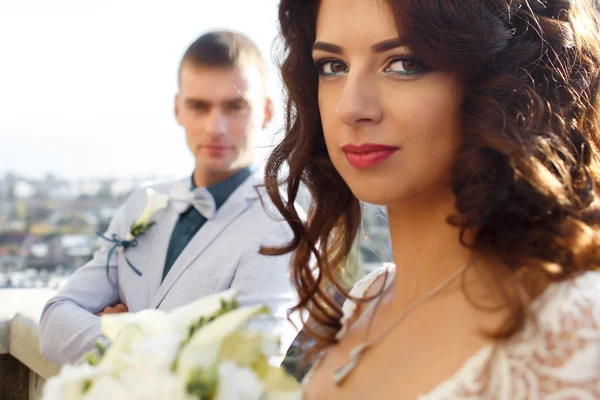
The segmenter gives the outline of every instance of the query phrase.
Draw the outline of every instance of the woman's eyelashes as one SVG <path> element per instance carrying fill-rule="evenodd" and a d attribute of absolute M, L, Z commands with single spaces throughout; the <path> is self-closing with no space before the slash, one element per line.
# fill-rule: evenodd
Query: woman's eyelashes
<path fill-rule="evenodd" d="M 401 75 L 409 75 L 420 74 L 426 72 L 430 70 L 423 61 L 413 57 L 399 57 L 391 60 L 387 65 L 384 72 Z"/>
<path fill-rule="evenodd" d="M 321 77 L 326 77 L 335 76 L 339 75 L 348 71 L 347 65 L 343 62 L 339 60 L 333 59 L 321 59 L 319 60 L 315 60 L 315 64 L 318 72 Z"/>
<path fill-rule="evenodd" d="M 408 76 L 417 74 L 421 74 L 430 70 L 421 60 L 413 57 L 404 56 L 393 58 L 388 62 L 383 70 L 386 73 L 401 76 Z M 338 59 L 326 58 L 322 59 L 318 59 L 314 61 L 318 73 L 322 78 L 337 76 L 348 72 L 349 68 L 346 63 Z"/>

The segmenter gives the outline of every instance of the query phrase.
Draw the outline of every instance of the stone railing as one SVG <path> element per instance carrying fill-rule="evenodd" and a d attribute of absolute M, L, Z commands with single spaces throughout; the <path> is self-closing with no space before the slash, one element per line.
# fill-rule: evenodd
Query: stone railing
<path fill-rule="evenodd" d="M 0 400 L 17 400 L 40 399 L 43 385 L 46 380 L 58 372 L 58 368 L 46 360 L 40 355 L 39 346 L 39 317 L 44 304 L 49 299 L 53 292 L 45 289 L 2 289 L 0 293 Z"/>

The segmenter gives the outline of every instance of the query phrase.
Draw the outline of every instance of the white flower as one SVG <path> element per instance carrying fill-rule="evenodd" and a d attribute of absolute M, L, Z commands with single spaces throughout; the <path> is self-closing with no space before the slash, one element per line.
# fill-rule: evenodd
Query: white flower
<path fill-rule="evenodd" d="M 174 330 L 167 313 L 154 309 L 147 309 L 136 313 L 105 314 L 101 318 L 101 328 L 104 335 L 110 340 L 115 340 L 120 331 L 125 327 L 131 325 L 137 325 L 146 335 L 157 334 Z"/>
<path fill-rule="evenodd" d="M 110 376 L 103 376 L 94 381 L 83 398 L 83 400 L 103 400 L 107 399 L 116 400 L 126 400 L 133 399 L 130 392 L 117 380 Z"/>
<path fill-rule="evenodd" d="M 293 391 L 285 391 L 273 392 L 269 393 L 269 392 L 265 393 L 263 400 L 302 400 L 302 393 L 300 389 Z"/>
<path fill-rule="evenodd" d="M 301 400 L 302 396 L 302 392 L 300 386 L 296 380 L 282 370 L 284 369 L 273 367 L 269 367 L 266 373 L 262 378 L 262 382 L 264 386 L 264 398 L 260 400 Z"/>
<path fill-rule="evenodd" d="M 165 399 L 188 400 L 214 393 L 216 400 L 300 400 L 301 392 L 296 381 L 280 369 L 268 366 L 267 359 L 278 351 L 278 339 L 275 334 L 248 331 L 247 322 L 268 309 L 261 306 L 234 309 L 221 315 L 222 302 L 230 303 L 235 299 L 236 291 L 230 290 L 194 302 L 168 313 L 153 309 L 134 313 L 105 315 L 101 319 L 102 331 L 111 343 L 98 364 L 94 366 L 86 365 L 64 366 L 58 376 L 51 378 L 44 387 L 43 400 L 160 400 Z M 197 324 L 202 317 L 215 319 L 202 325 Z M 190 329 L 193 325 L 194 332 L 190 338 Z"/>
<path fill-rule="evenodd" d="M 224 362 L 219 365 L 218 374 L 218 382 L 217 391 L 215 396 L 215 400 L 260 400 L 263 393 L 263 385 L 254 371 L 246 368 L 241 368 L 233 362 Z"/>
<path fill-rule="evenodd" d="M 168 371 L 160 372 L 141 365 L 139 367 L 133 368 L 120 375 L 123 387 L 127 387 L 131 394 L 129 399 L 150 400 L 194 400 L 194 398 L 188 395 L 185 383 Z M 105 399 L 113 400 L 107 396 Z"/>
<path fill-rule="evenodd" d="M 187 330 L 188 327 L 203 317 L 207 318 L 213 315 L 221 309 L 221 302 L 223 301 L 229 303 L 233 301 L 237 296 L 237 289 L 229 289 L 229 290 L 201 298 L 193 302 L 175 309 L 168 314 L 169 318 L 175 326 L 182 327 Z"/>
<path fill-rule="evenodd" d="M 99 364 L 115 373 L 120 373 L 130 368 L 140 368 L 144 367 L 156 371 L 168 371 L 171 367 L 181 342 L 185 336 L 185 329 L 173 326 L 166 313 L 158 310 L 150 309 L 136 313 L 124 314 L 109 314 L 101 318 L 102 331 L 112 342 Z"/>
<path fill-rule="evenodd" d="M 140 340 L 144 334 L 142 329 L 136 325 L 126 325 L 119 333 L 116 340 L 113 341 L 110 345 L 100 361 L 99 366 L 109 370 L 114 374 L 118 374 L 126 370 L 135 366 L 135 361 L 131 355 L 131 350 L 135 342 Z"/>
<path fill-rule="evenodd" d="M 138 325 L 146 334 L 158 334 L 175 330 L 187 332 L 191 325 L 203 317 L 207 318 L 213 315 L 220 310 L 222 301 L 227 302 L 233 301 L 237 295 L 237 289 L 229 289 L 229 290 L 205 297 L 171 311 L 170 313 L 155 309 L 148 309 L 135 313 L 106 314 L 101 317 L 101 328 L 104 335 L 110 340 L 114 340 L 119 332 L 127 325 Z"/>
<path fill-rule="evenodd" d="M 124 330 L 118 337 L 116 341 L 111 344 L 99 365 L 115 374 L 121 374 L 130 369 L 144 370 L 154 373 L 165 373 L 170 372 L 179 348 L 184 336 L 183 334 L 176 332 L 163 333 L 158 335 L 145 336 L 143 332 L 134 326 L 127 326 Z"/>
<path fill-rule="evenodd" d="M 82 365 L 67 365 L 62 366 L 60 373 L 47 381 L 43 388 L 43 400 L 80 400 L 84 398 L 85 391 L 92 381 L 102 375 L 106 375 L 106 371 L 86 364 Z"/>
<path fill-rule="evenodd" d="M 147 224 L 150 220 L 153 215 L 158 211 L 166 208 L 168 203 L 169 197 L 165 194 L 157 192 L 150 188 L 146 188 L 147 203 L 145 208 L 136 222 L 138 224 Z"/>
<path fill-rule="evenodd" d="M 265 311 L 265 308 L 261 306 L 255 306 L 236 309 L 226 313 L 208 324 L 194 334 L 189 342 L 181 351 L 178 361 L 178 373 L 183 379 L 187 380 L 195 369 L 199 368 L 204 369 L 210 369 L 218 360 L 222 344 L 227 337 L 241 328 L 251 318 Z"/>
<path fill-rule="evenodd" d="M 159 335 L 155 335 L 145 338 L 132 346 L 131 355 L 134 359 L 136 364 L 150 370 L 160 372 L 166 372 L 171 371 L 176 356 L 185 335 L 181 332 L 166 332 Z"/>
<path fill-rule="evenodd" d="M 280 351 L 280 340 L 277 335 L 264 333 L 261 338 L 262 339 L 261 346 L 261 350 L 263 354 L 267 357 L 273 357 L 279 355 Z"/>

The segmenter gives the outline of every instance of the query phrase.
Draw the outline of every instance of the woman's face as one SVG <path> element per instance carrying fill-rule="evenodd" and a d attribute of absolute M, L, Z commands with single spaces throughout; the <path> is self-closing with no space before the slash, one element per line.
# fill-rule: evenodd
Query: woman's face
<path fill-rule="evenodd" d="M 451 193 L 451 170 L 461 143 L 460 113 L 463 94 L 462 83 L 457 75 L 430 70 L 421 60 L 412 57 L 410 49 L 404 45 L 388 5 L 383 1 L 349 0 L 322 0 L 317 19 L 316 37 L 312 55 L 319 72 L 318 101 L 326 144 L 332 162 L 358 199 L 375 204 L 389 205 L 411 202 L 431 201 L 441 194 Z"/>

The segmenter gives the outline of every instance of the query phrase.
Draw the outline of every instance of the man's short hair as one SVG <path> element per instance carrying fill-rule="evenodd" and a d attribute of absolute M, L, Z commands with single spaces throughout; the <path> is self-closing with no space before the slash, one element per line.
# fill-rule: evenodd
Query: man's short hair
<path fill-rule="evenodd" d="M 180 64 L 179 71 L 179 80 L 181 77 L 181 71 L 184 65 L 189 64 L 199 67 L 210 67 L 223 68 L 246 67 L 252 65 L 258 68 L 262 78 L 265 79 L 267 70 L 266 64 L 257 46 L 247 37 L 239 33 L 228 31 L 213 31 L 204 34 L 194 41 L 185 52 Z"/>

